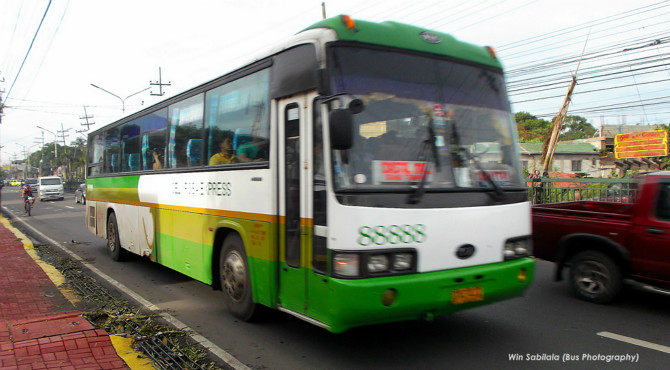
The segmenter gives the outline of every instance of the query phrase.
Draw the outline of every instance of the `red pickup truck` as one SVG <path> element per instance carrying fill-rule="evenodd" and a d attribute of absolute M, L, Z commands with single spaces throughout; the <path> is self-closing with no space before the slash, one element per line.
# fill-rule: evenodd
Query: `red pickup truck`
<path fill-rule="evenodd" d="M 633 203 L 615 203 L 592 201 L 582 201 L 537 205 L 532 207 L 533 239 L 535 257 L 556 263 L 555 280 L 562 281 L 562 271 L 566 266 L 570 268 L 569 279 L 570 287 L 576 296 L 585 300 L 598 303 L 608 303 L 615 299 L 621 291 L 624 279 L 630 279 L 666 291 L 670 288 L 670 171 L 650 173 L 640 176 L 635 184 L 637 191 Z"/>

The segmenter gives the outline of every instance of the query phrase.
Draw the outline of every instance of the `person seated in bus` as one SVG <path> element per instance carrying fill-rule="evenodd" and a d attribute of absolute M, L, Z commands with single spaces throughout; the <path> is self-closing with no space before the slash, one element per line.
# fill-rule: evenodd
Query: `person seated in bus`
<path fill-rule="evenodd" d="M 267 152 L 266 143 L 264 139 L 258 136 L 254 135 L 251 141 L 243 144 L 238 147 L 237 152 L 237 158 L 239 162 L 249 162 L 262 161 L 267 160 Z"/>
<path fill-rule="evenodd" d="M 228 133 L 225 133 L 223 139 L 219 143 L 219 151 L 210 157 L 209 164 L 210 165 L 229 164 L 237 162 L 233 148 L 232 143 L 232 135 Z"/>
<path fill-rule="evenodd" d="M 160 150 L 158 148 L 154 148 L 152 151 L 153 160 L 152 169 L 154 169 L 154 170 L 163 168 L 162 154 Z"/>

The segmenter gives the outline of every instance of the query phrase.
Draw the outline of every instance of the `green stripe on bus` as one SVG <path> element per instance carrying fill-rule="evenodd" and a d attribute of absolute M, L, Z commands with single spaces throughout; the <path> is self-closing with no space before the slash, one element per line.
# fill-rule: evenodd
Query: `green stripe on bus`
<path fill-rule="evenodd" d="M 140 176 L 123 176 L 121 177 L 112 177 L 88 179 L 87 182 L 87 198 L 91 200 L 96 200 L 130 202 L 139 202 L 138 185 Z"/>
<path fill-rule="evenodd" d="M 91 185 L 95 188 L 132 188 L 137 189 L 140 177 L 139 174 L 135 176 L 126 176 L 112 177 L 90 178 L 86 180 L 87 185 Z"/>

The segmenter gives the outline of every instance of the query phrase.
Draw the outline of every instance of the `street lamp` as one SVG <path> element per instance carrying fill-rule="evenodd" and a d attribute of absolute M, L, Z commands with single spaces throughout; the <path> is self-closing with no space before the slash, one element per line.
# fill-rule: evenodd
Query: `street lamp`
<path fill-rule="evenodd" d="M 107 93 L 114 96 L 120 100 L 121 100 L 122 104 L 122 112 L 125 113 L 125 100 L 133 96 L 150 89 L 150 87 L 148 87 L 144 89 L 130 95 L 125 98 L 121 98 L 121 97 L 107 90 L 92 83 L 90 85 Z"/>
<path fill-rule="evenodd" d="M 57 134 L 51 131 L 40 126 L 36 125 L 36 127 L 45 131 L 47 131 L 51 133 L 55 136 L 54 144 L 55 150 L 55 159 L 57 162 L 57 142 L 58 138 Z"/>
<path fill-rule="evenodd" d="M 24 148 L 24 152 L 26 164 L 25 166 L 24 173 L 26 174 L 26 178 L 30 170 L 31 165 L 30 164 L 29 156 L 30 154 L 29 147 L 19 143 L 14 143 Z"/>

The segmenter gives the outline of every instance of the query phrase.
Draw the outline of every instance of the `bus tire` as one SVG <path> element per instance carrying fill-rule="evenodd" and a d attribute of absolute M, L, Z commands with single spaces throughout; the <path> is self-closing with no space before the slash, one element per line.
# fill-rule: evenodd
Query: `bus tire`
<path fill-rule="evenodd" d="M 107 246 L 110 252 L 111 260 L 118 261 L 123 261 L 125 258 L 125 251 L 121 247 L 119 235 L 118 230 L 118 224 L 116 218 L 115 213 L 112 212 L 109 216 L 107 226 Z"/>
<path fill-rule="evenodd" d="M 570 272 L 570 285 L 573 292 L 578 298 L 590 302 L 604 304 L 612 302 L 619 294 L 622 288 L 623 279 L 621 269 L 612 258 L 605 254 L 598 251 L 588 250 L 579 253 L 572 258 L 570 262 L 571 267 Z"/>
<path fill-rule="evenodd" d="M 232 233 L 226 237 L 222 245 L 219 261 L 219 276 L 221 288 L 224 294 L 224 300 L 229 310 L 235 318 L 245 321 L 252 321 L 256 315 L 257 307 L 252 298 L 252 293 L 250 275 L 247 258 L 241 237 L 236 233 Z"/>

